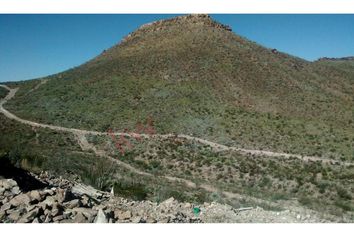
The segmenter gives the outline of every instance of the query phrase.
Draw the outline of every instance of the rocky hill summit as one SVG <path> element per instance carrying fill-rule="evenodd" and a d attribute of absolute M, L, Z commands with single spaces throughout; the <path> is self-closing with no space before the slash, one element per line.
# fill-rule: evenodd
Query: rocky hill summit
<path fill-rule="evenodd" d="M 206 26 L 211 27 L 217 29 L 221 29 L 229 31 L 232 31 L 231 27 L 227 25 L 218 22 L 214 20 L 207 14 L 192 14 L 188 15 L 180 16 L 173 18 L 164 20 L 160 20 L 149 23 L 147 23 L 143 25 L 135 31 L 124 38 L 122 42 L 126 41 L 132 38 L 141 34 L 145 34 L 149 32 L 154 32 L 162 30 L 167 29 L 172 25 L 181 25 L 192 24 L 202 26 Z"/>
<path fill-rule="evenodd" d="M 0 179 L 0 223 L 181 223 L 226 222 L 323 222 L 327 221 L 305 213 L 301 215 L 297 212 L 288 210 L 282 211 L 267 211 L 258 207 L 256 208 L 248 207 L 236 209 L 228 205 L 213 202 L 199 205 L 186 202 L 179 202 L 172 197 L 160 203 L 148 201 L 134 201 L 116 196 L 113 193 L 103 192 L 77 182 L 70 181 L 62 178 L 57 178 L 49 176 L 47 172 L 43 172 L 38 176 L 30 174 L 35 180 L 41 183 L 40 188 L 26 191 L 22 191 L 16 181 L 12 179 Z"/>

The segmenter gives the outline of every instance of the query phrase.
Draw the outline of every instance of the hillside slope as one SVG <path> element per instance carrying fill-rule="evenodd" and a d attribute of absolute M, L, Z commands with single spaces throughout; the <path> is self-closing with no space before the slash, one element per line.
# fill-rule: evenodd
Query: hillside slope
<path fill-rule="evenodd" d="M 234 146 L 282 151 L 338 158 L 349 160 L 354 158 L 351 148 L 354 138 L 353 127 L 353 94 L 354 90 L 353 75 L 340 69 L 312 63 L 277 51 L 265 48 L 235 34 L 227 27 L 216 22 L 206 15 L 188 15 L 144 25 L 129 35 L 118 44 L 107 50 L 94 59 L 74 69 L 42 79 L 12 84 L 22 86 L 15 99 L 7 104 L 6 108 L 26 119 L 70 127 L 104 131 L 110 128 L 119 130 L 128 129 L 132 131 L 138 122 L 144 122 L 150 116 L 153 120 L 158 133 L 168 133 L 173 132 L 191 134 Z"/>

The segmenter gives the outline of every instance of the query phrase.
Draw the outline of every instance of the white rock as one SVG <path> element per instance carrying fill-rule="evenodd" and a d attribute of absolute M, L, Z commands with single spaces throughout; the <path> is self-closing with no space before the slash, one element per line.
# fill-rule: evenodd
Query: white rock
<path fill-rule="evenodd" d="M 102 209 L 99 209 L 98 212 L 96 219 L 95 218 L 95 223 L 108 223 L 108 221 Z"/>
<path fill-rule="evenodd" d="M 11 190 L 12 194 L 16 195 L 20 193 L 20 188 L 17 186 L 13 187 Z"/>

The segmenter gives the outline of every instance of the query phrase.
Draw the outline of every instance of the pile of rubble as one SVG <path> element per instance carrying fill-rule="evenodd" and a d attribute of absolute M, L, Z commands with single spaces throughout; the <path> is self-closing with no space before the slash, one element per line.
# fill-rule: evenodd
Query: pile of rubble
<path fill-rule="evenodd" d="M 45 183 L 46 187 L 25 192 L 22 192 L 16 181 L 9 179 L 0 179 L 0 222 L 9 223 L 127 223 L 131 222 L 135 223 L 178 222 L 184 223 L 201 222 L 200 218 L 193 211 L 193 207 L 190 203 L 182 204 L 172 198 L 159 204 L 148 201 L 130 201 L 126 199 L 114 196 L 110 193 L 99 191 L 91 187 L 78 183 L 72 183 L 67 180 L 50 177 L 45 179 L 37 178 Z"/>
<path fill-rule="evenodd" d="M 70 181 L 60 178 L 56 178 L 45 173 L 38 176 L 28 173 L 40 183 L 36 189 L 28 189 L 24 190 L 22 181 L 18 183 L 12 179 L 0 179 L 0 223 L 173 223 L 232 222 L 316 222 L 339 221 L 335 219 L 329 220 L 320 216 L 316 216 L 312 210 L 302 208 L 289 210 L 277 211 L 268 211 L 258 207 L 254 208 L 250 207 L 235 209 L 228 205 L 213 202 L 199 205 L 186 202 L 182 203 L 172 198 L 166 200 L 160 203 L 148 201 L 134 201 L 119 197 L 107 192 L 103 192 L 82 184 L 78 181 Z M 27 178 L 24 182 L 28 182 Z"/>

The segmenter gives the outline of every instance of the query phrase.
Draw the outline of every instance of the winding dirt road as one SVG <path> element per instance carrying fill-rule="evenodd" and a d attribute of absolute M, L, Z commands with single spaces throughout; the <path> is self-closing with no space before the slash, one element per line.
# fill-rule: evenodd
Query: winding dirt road
<path fill-rule="evenodd" d="M 158 139 L 177 138 L 184 139 L 197 142 L 209 146 L 215 150 L 220 151 L 234 151 L 238 152 L 242 154 L 250 154 L 256 156 L 282 157 L 285 158 L 295 158 L 300 159 L 304 161 L 320 161 L 324 163 L 337 164 L 349 166 L 354 165 L 351 163 L 341 162 L 337 160 L 331 159 L 322 158 L 314 156 L 302 156 L 298 154 L 293 154 L 276 152 L 260 150 L 246 149 L 241 148 L 231 147 L 196 137 L 191 136 L 182 134 L 175 135 L 171 134 L 148 134 L 128 133 L 116 132 L 112 134 L 117 136 L 138 137 L 142 137 L 148 139 Z M 9 92 L 7 96 L 0 101 L 0 110 L 7 118 L 15 120 L 24 124 L 36 127 L 46 128 L 58 131 L 69 132 L 74 134 L 78 136 L 84 136 L 88 134 L 97 135 L 108 135 L 108 132 L 103 132 L 70 128 L 34 122 L 20 118 L 5 109 L 3 106 L 7 101 L 14 97 L 18 89 L 18 88 L 12 89 L 5 85 L 0 85 L 0 86 L 8 90 Z"/>

